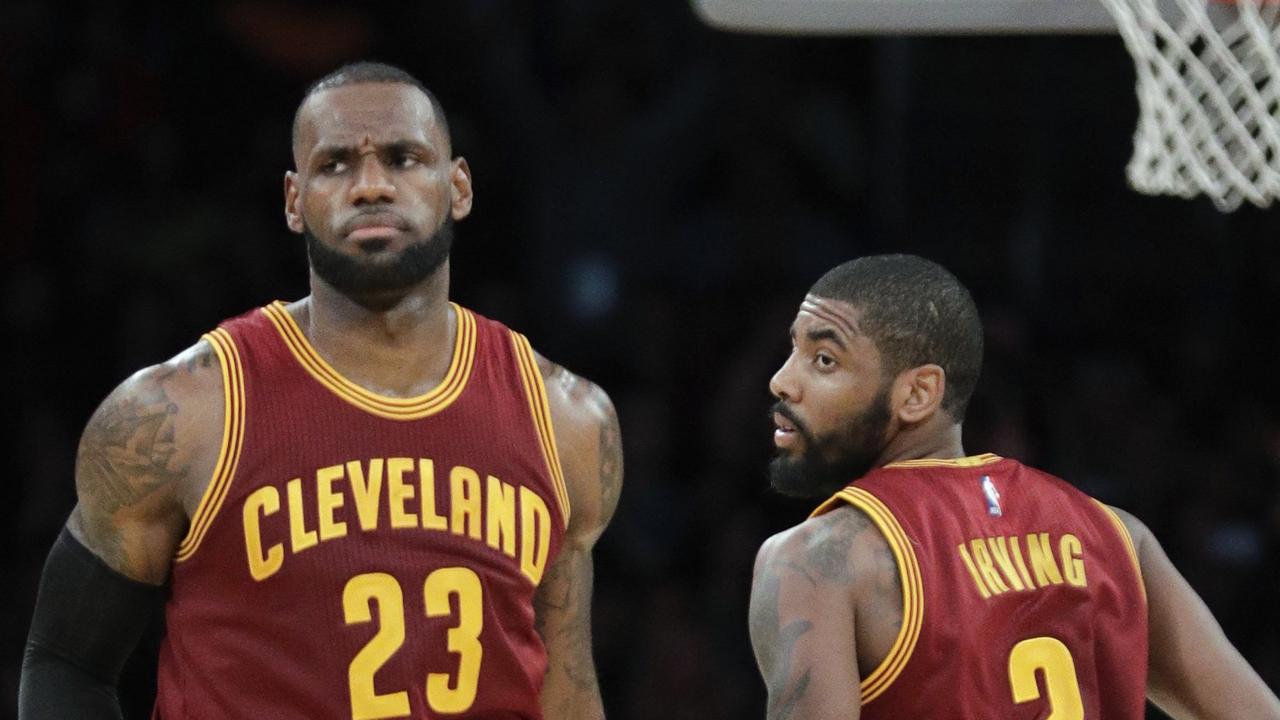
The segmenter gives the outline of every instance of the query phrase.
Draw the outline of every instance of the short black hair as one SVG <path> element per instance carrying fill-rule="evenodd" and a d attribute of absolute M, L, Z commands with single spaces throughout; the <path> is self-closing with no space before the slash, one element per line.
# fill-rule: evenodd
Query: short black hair
<path fill-rule="evenodd" d="M 292 144 L 296 145 L 298 137 L 301 111 L 307 100 L 315 93 L 344 86 L 369 83 L 395 83 L 409 85 L 418 89 L 425 94 L 431 103 L 438 123 L 446 138 L 450 137 L 448 122 L 443 107 L 436 96 L 419 80 L 404 69 L 384 63 L 373 61 L 361 61 L 347 64 L 328 74 L 311 84 L 296 108 L 292 126 Z"/>
<path fill-rule="evenodd" d="M 946 375 L 946 388 L 941 406 L 956 422 L 962 421 L 981 370 L 983 351 L 983 327 L 971 294 L 954 275 L 937 263 L 915 255 L 893 254 L 862 257 L 842 264 L 827 272 L 810 290 L 811 295 L 845 302 L 862 311 L 861 328 L 872 340 L 881 354 L 884 371 L 891 377 L 906 369 L 932 363 L 942 367 Z"/>

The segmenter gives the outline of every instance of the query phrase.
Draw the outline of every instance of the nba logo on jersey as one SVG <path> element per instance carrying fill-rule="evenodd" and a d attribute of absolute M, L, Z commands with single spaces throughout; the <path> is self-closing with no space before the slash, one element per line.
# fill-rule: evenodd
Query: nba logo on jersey
<path fill-rule="evenodd" d="M 1002 510 L 999 501 L 1000 495 L 989 475 L 984 475 L 981 479 L 982 490 L 986 500 L 988 513 L 994 517 L 998 517 L 1002 516 Z"/>

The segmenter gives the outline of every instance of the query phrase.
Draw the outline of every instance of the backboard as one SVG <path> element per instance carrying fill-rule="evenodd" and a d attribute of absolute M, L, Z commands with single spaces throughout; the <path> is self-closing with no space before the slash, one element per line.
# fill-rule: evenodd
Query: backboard
<path fill-rule="evenodd" d="M 898 34 L 1115 33 L 1116 24 L 1106 7 L 1098 0 L 692 0 L 697 13 L 709 25 L 727 31 L 813 35 Z"/>

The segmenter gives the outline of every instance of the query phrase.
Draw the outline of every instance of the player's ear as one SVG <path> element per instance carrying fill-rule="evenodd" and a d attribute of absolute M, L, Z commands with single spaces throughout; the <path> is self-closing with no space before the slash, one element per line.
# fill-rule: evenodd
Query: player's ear
<path fill-rule="evenodd" d="M 898 418 L 905 424 L 916 424 L 927 420 L 940 408 L 946 385 L 944 369 L 935 364 L 926 364 L 904 371 L 898 378 L 901 401 L 897 407 Z"/>
<path fill-rule="evenodd" d="M 286 171 L 284 179 L 285 209 L 286 224 L 291 231 L 300 235 L 304 230 L 305 226 L 299 205 L 299 196 L 298 175 L 292 171 Z"/>
<path fill-rule="evenodd" d="M 461 220 L 469 215 L 472 206 L 473 198 L 471 175 L 467 161 L 461 157 L 457 157 L 453 162 L 453 168 L 450 179 L 451 185 L 451 216 L 455 221 Z"/>

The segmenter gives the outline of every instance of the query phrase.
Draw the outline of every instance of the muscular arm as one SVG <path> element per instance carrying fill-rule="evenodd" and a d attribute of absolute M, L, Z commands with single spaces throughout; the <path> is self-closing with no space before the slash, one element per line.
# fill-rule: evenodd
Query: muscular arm
<path fill-rule="evenodd" d="M 151 585 L 164 584 L 186 520 L 181 501 L 180 483 L 189 469 L 176 440 L 179 407 L 172 396 L 175 374 L 182 371 L 163 364 L 140 372 L 118 387 L 95 412 L 82 437 L 76 461 L 77 503 L 66 526 L 73 535 L 111 568 L 125 576 Z"/>
<path fill-rule="evenodd" d="M 860 715 L 860 681 L 856 627 L 859 592 L 877 591 L 874 574 L 880 571 L 874 558 L 883 551 L 884 540 L 865 515 L 851 508 L 842 508 L 809 520 L 766 541 L 757 555 L 749 612 L 750 634 L 757 661 L 768 691 L 767 720 L 856 720 Z"/>
<path fill-rule="evenodd" d="M 561 552 L 542 580 L 535 597 L 536 627 L 548 652 L 548 665 L 540 700 L 545 717 L 581 720 L 605 717 L 591 652 L 591 607 L 593 572 L 592 549 L 610 520 L 618 502 L 622 480 L 622 451 L 618 422 L 612 403 L 600 388 L 539 357 L 539 366 L 545 380 L 571 508 L 570 522 Z"/>
<path fill-rule="evenodd" d="M 20 692 L 20 717 L 24 720 L 49 717 L 120 717 L 114 686 L 119 672 L 164 595 L 161 589 L 187 521 L 184 500 L 192 491 L 188 479 L 193 467 L 205 468 L 209 449 L 195 443 L 212 417 L 220 422 L 220 376 L 211 347 L 201 343 L 169 362 L 139 372 L 116 389 L 94 413 L 83 434 L 76 461 L 77 504 L 46 563 L 24 661 Z"/>
<path fill-rule="evenodd" d="M 1280 720 L 1280 702 L 1224 635 L 1219 625 L 1203 602 L 1173 565 L 1150 530 L 1132 515 L 1117 509 L 1134 539 L 1148 598 L 1149 647 L 1148 697 L 1170 716 L 1179 720 L 1253 719 L 1262 720 Z"/>

